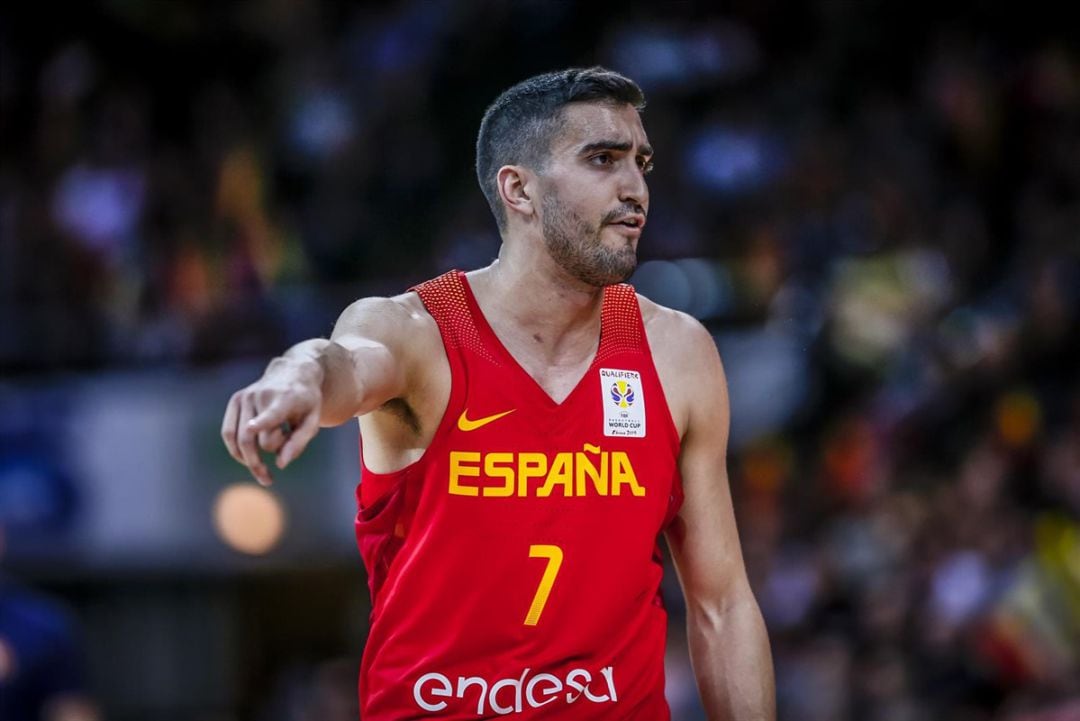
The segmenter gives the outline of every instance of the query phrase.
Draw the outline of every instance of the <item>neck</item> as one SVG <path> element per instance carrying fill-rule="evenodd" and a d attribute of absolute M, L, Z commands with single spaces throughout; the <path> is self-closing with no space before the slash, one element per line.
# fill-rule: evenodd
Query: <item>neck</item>
<path fill-rule="evenodd" d="M 497 260 L 489 266 L 469 274 L 470 283 L 485 315 L 493 325 L 526 335 L 553 356 L 582 345 L 595 346 L 599 333 L 603 289 L 582 282 L 567 273 L 544 252 L 537 257 L 523 257 L 504 242 Z"/>

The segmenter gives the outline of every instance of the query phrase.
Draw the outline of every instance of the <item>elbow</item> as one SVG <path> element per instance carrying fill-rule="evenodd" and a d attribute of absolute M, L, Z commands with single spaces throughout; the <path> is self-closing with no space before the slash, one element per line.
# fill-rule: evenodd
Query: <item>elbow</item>
<path fill-rule="evenodd" d="M 742 577 L 722 586 L 686 594 L 687 620 L 696 628 L 717 630 L 729 623 L 732 616 L 743 617 L 748 613 L 760 615 L 758 604 L 746 578 Z"/>

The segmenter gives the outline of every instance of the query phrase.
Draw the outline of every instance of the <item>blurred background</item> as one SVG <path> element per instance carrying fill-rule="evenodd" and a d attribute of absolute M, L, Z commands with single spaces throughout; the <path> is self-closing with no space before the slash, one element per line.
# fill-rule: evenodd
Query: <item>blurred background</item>
<path fill-rule="evenodd" d="M 494 224 L 472 174 L 473 144 L 483 109 L 504 88 L 536 72 L 598 62 L 636 78 L 649 98 L 643 120 L 657 154 L 650 221 L 634 282 L 645 295 L 699 317 L 713 332 L 726 364 L 732 402 L 731 480 L 746 561 L 773 640 L 780 714 L 785 721 L 1076 721 L 1080 704 L 1080 30 L 1028 4 L 954 3 L 947 9 L 880 0 L 639 3 L 421 0 L 360 4 L 291 0 L 209 1 L 9 2 L 0 12 L 0 712 L 2 720 L 333 721 L 356 718 L 355 683 L 370 601 L 352 534 L 358 466 L 355 424 L 324 432 L 268 493 L 255 488 L 219 441 L 220 418 L 230 393 L 257 378 L 268 359 L 298 339 L 328 334 L 341 308 L 360 295 L 391 294 L 450 268 L 486 265 L 499 248 Z M 671 572 L 664 583 L 672 619 L 667 687 L 675 719 L 703 719 L 686 657 L 680 592 Z"/>

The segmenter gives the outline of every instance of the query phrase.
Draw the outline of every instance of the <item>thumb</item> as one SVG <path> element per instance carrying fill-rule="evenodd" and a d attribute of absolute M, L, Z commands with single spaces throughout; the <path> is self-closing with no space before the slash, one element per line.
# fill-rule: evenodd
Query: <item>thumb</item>
<path fill-rule="evenodd" d="M 275 401 L 254 417 L 248 421 L 248 426 L 252 432 L 257 433 L 277 428 L 283 423 L 287 421 L 287 410 L 279 403 Z"/>

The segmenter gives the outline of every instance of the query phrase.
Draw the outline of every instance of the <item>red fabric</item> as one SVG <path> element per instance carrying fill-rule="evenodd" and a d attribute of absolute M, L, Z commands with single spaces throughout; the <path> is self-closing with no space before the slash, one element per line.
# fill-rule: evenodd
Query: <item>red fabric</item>
<path fill-rule="evenodd" d="M 662 569 L 658 538 L 683 502 L 677 467 L 679 441 L 651 358 L 635 293 L 629 285 L 610 286 L 604 292 L 600 348 L 589 370 L 562 404 L 555 404 L 503 347 L 480 312 L 463 273 L 455 270 L 415 288 L 440 329 L 453 376 L 449 405 L 429 447 L 418 462 L 390 475 L 363 471 L 356 528 L 358 544 L 368 571 L 373 610 L 359 678 L 363 721 L 496 718 L 661 720 L 671 718 L 664 697 L 663 664 L 667 618 L 659 592 Z M 645 437 L 607 437 L 604 403 L 645 404 Z M 632 384 L 616 388 L 601 369 L 639 372 Z M 536 607 L 544 575 L 554 574 L 546 602 Z"/>

